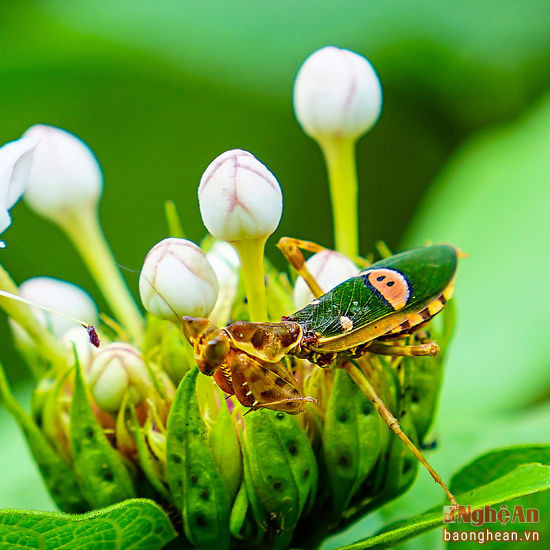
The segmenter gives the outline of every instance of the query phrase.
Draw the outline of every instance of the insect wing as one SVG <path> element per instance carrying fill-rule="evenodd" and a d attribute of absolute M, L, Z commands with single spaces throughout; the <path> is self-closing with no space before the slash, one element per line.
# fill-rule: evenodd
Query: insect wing
<path fill-rule="evenodd" d="M 417 311 L 434 299 L 450 284 L 456 271 L 457 261 L 457 249 L 449 245 L 436 245 L 410 250 L 375 263 L 358 275 L 347 280 L 294 314 L 288 318 L 299 323 L 305 331 L 312 331 L 322 338 L 328 338 L 341 335 L 361 328 L 396 311 Z"/>

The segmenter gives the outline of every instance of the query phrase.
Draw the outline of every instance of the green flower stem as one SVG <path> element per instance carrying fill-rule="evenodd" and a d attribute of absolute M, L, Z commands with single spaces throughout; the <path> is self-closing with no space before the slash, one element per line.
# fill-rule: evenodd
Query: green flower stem
<path fill-rule="evenodd" d="M 113 311 L 116 317 L 122 324 L 136 343 L 141 343 L 143 336 L 143 318 L 120 272 L 100 226 L 96 211 L 92 209 L 85 209 L 80 211 L 78 217 L 71 217 L 64 222 L 62 227 L 77 249 Z"/>
<path fill-rule="evenodd" d="M 351 258 L 357 257 L 359 253 L 358 212 L 358 190 L 355 151 L 356 139 L 341 137 L 332 137 L 319 140 L 327 165 L 330 191 L 334 221 L 334 234 L 336 250 Z"/>
<path fill-rule="evenodd" d="M 240 257 L 242 272 L 247 298 L 250 317 L 252 322 L 268 321 L 267 310 L 266 292 L 264 278 L 264 250 L 267 237 L 261 237 L 256 239 L 249 239 L 232 242 Z"/>
<path fill-rule="evenodd" d="M 64 349 L 57 341 L 51 333 L 40 323 L 26 304 L 13 300 L 7 297 L 0 296 L 0 307 L 15 321 L 23 328 L 36 344 L 39 349 L 41 354 L 55 365 L 65 363 L 67 355 Z M 0 289 L 8 292 L 12 294 L 19 295 L 19 290 L 7 271 L 0 264 Z"/>

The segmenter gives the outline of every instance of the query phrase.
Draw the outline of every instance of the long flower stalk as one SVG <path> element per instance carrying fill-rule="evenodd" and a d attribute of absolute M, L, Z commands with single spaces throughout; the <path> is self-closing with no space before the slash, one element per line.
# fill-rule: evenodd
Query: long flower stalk
<path fill-rule="evenodd" d="M 248 304 L 250 320 L 256 322 L 267 321 L 268 317 L 267 309 L 266 292 L 264 276 L 264 251 L 267 238 L 262 238 L 258 239 L 244 239 L 233 244 L 237 250 L 241 262 L 242 272 Z"/>
<path fill-rule="evenodd" d="M 143 318 L 122 276 L 100 226 L 95 212 L 89 209 L 83 209 L 80 216 L 63 225 L 68 236 L 80 254 L 117 318 L 127 330 L 133 341 L 140 343 L 143 336 Z"/>
<path fill-rule="evenodd" d="M 359 254 L 358 207 L 358 189 L 355 150 L 356 140 L 345 137 L 332 137 L 319 140 L 327 165 L 331 200 L 333 210 L 335 247 L 337 251 L 351 258 L 356 258 Z"/>

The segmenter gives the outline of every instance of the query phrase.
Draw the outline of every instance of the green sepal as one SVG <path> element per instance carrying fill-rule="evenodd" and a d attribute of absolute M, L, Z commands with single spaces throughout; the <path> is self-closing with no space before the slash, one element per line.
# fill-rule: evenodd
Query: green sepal
<path fill-rule="evenodd" d="M 208 435 L 208 443 L 214 460 L 218 469 L 222 476 L 227 489 L 229 501 L 233 502 L 241 483 L 243 472 L 242 458 L 240 446 L 235 427 L 233 418 L 223 398 L 218 415 L 212 426 Z"/>
<path fill-rule="evenodd" d="M 293 416 L 268 410 L 260 410 L 245 417 L 245 428 L 243 432 L 243 453 L 245 460 L 247 490 L 254 515 L 258 524 L 267 534 L 270 544 L 274 548 L 286 548 L 291 538 L 297 522 L 310 496 L 316 487 L 318 474 L 316 461 L 309 440 Z"/>
<path fill-rule="evenodd" d="M 419 442 L 423 440 L 432 423 L 437 402 L 442 372 L 442 361 L 440 356 L 434 357 L 403 357 L 403 371 L 404 375 L 403 386 L 405 393 L 402 400 L 403 406 L 412 413 Z"/>
<path fill-rule="evenodd" d="M 171 501 L 171 496 L 167 488 L 159 478 L 157 460 L 151 452 L 145 440 L 143 429 L 139 424 L 134 406 L 129 407 L 132 420 L 133 430 L 133 434 L 137 449 L 138 455 L 138 461 L 145 476 L 153 488 L 167 501 Z"/>
<path fill-rule="evenodd" d="M 254 541 L 259 543 L 258 534 L 258 527 L 253 518 L 251 513 L 246 481 L 243 474 L 240 487 L 238 491 L 231 511 L 230 522 L 230 533 L 235 539 L 246 541 L 250 544 Z"/>
<path fill-rule="evenodd" d="M 70 433 L 74 457 L 74 466 L 81 490 L 92 508 L 100 508 L 135 496 L 135 490 L 129 473 L 125 466 L 121 455 L 113 449 L 106 437 L 92 410 L 88 397 L 80 365 L 77 359 L 76 363 L 73 396 L 71 411 Z"/>
<path fill-rule="evenodd" d="M 373 366 L 375 377 L 372 382 L 378 395 L 382 400 L 386 406 L 394 415 L 398 414 L 397 407 L 400 394 L 400 382 L 396 371 L 393 367 L 389 358 L 384 356 L 376 355 L 368 355 L 368 364 Z"/>
<path fill-rule="evenodd" d="M 39 379 L 45 376 L 51 365 L 43 356 L 33 340 L 25 333 L 26 338 L 24 337 L 19 337 L 12 331 L 12 335 L 14 347 L 17 352 L 23 359 L 35 379 Z"/>
<path fill-rule="evenodd" d="M 404 393 L 402 407 L 412 412 L 419 442 L 423 441 L 433 422 L 435 415 L 440 388 L 444 362 L 447 349 L 453 334 L 456 318 L 456 310 L 454 300 L 450 300 L 446 306 L 443 312 L 433 320 L 428 328 L 429 337 L 437 342 L 440 347 L 440 353 L 434 357 L 403 357 L 402 374 L 403 380 L 401 385 Z"/>
<path fill-rule="evenodd" d="M 165 329 L 162 333 L 160 345 L 161 349 L 160 357 L 162 370 L 166 371 L 176 386 L 195 363 L 193 348 L 184 338 L 181 331 L 171 323 L 165 323 Z"/>
<path fill-rule="evenodd" d="M 221 550 L 229 547 L 229 500 L 224 480 L 217 468 L 208 444 L 206 426 L 201 416 L 196 391 L 198 368 L 196 366 L 188 372 L 179 385 L 170 413 L 167 424 L 166 458 L 168 483 L 175 503 L 182 513 L 185 534 L 192 544 L 201 548 L 215 548 Z"/>
<path fill-rule="evenodd" d="M 333 386 L 326 412 L 323 439 L 323 446 L 329 479 L 332 489 L 334 518 L 340 517 L 361 485 L 370 473 L 385 445 L 386 440 L 384 432 L 388 429 L 371 404 L 344 369 L 336 369 Z"/>
<path fill-rule="evenodd" d="M 136 548 L 143 550 L 159 550 L 177 536 L 168 518 L 161 508 L 152 501 L 143 499 L 125 501 L 103 509 L 80 515 L 73 515 L 58 513 L 17 510 L 0 510 L 0 549 L 16 548 L 23 550 L 39 549 L 44 550 L 79 550 L 98 549 L 121 550 Z"/>
<path fill-rule="evenodd" d="M 58 371 L 57 375 L 52 387 L 47 391 L 45 396 L 42 400 L 43 406 L 41 413 L 41 428 L 44 433 L 60 455 L 68 462 L 72 461 L 72 455 L 70 447 L 69 435 L 65 430 L 60 427 L 60 418 L 63 413 L 62 408 L 62 398 L 61 394 L 64 390 L 64 386 L 68 377 L 72 371 L 71 367 L 64 370 Z M 34 395 L 41 389 L 42 381 L 38 388 L 33 393 L 34 409 L 36 412 L 37 401 L 41 398 L 34 398 Z"/>
<path fill-rule="evenodd" d="M 76 513 L 84 511 L 88 508 L 86 500 L 82 496 L 75 474 L 64 461 L 55 451 L 37 425 L 15 399 L 11 391 L 2 365 L 0 363 L 0 402 L 16 421 L 22 431 L 52 498 L 57 506 L 63 511 Z"/>

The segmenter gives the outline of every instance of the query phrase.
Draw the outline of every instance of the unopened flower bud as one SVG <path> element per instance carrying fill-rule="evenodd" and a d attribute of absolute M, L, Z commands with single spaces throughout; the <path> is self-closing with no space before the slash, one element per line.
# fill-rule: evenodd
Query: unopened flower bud
<path fill-rule="evenodd" d="M 0 234 L 10 225 L 11 219 L 8 211 L 18 200 L 26 189 L 28 183 L 34 152 L 38 141 L 31 138 L 23 138 L 8 143 L 0 148 Z"/>
<path fill-rule="evenodd" d="M 307 260 L 306 265 L 307 269 L 314 278 L 325 293 L 347 279 L 356 275 L 359 271 L 355 264 L 345 256 L 335 251 L 325 249 L 313 255 Z M 314 296 L 302 277 L 298 277 L 294 289 L 294 301 L 297 308 L 302 308 L 314 299 Z"/>
<path fill-rule="evenodd" d="M 28 129 L 23 136 L 39 140 L 36 150 L 27 190 L 25 194 L 25 202 L 36 212 L 44 217 L 62 225 L 75 216 L 84 208 L 96 208 L 102 191 L 103 181 L 101 170 L 95 156 L 85 143 L 67 131 L 47 125 L 35 125 Z"/>
<path fill-rule="evenodd" d="M 349 50 L 328 46 L 315 52 L 306 59 L 299 71 L 295 82 L 293 98 L 296 117 L 306 133 L 316 139 L 335 137 L 357 138 L 372 128 L 379 117 L 381 111 L 382 97 L 381 85 L 374 69 L 367 59 Z"/>
<path fill-rule="evenodd" d="M 161 241 L 150 250 L 145 259 L 139 278 L 139 290 L 141 299 L 144 306 L 154 316 L 164 319 L 179 322 L 183 316 L 208 317 L 216 302 L 218 287 L 215 274 L 205 255 L 199 247 L 189 240 L 174 238 L 168 238 Z"/>
<path fill-rule="evenodd" d="M 81 319 L 90 324 L 97 324 L 98 318 L 98 311 L 94 302 L 87 292 L 75 284 L 49 277 L 34 277 L 22 283 L 19 289 L 20 295 L 26 299 L 71 317 Z M 56 336 L 61 337 L 69 330 L 75 327 L 75 322 L 60 315 L 44 311 L 36 307 L 30 306 L 36 318 Z M 82 327 L 77 327 L 83 334 L 87 338 L 86 332 Z"/>
<path fill-rule="evenodd" d="M 237 149 L 228 151 L 219 156 L 208 166 L 201 179 L 198 191 L 200 209 L 203 221 L 209 232 L 217 238 L 228 241 L 236 241 L 266 237 L 272 234 L 278 225 L 282 214 L 282 193 L 278 182 L 271 172 L 249 152 Z"/>
<path fill-rule="evenodd" d="M 127 396 L 128 403 L 135 406 L 140 405 L 147 396 L 152 384 L 146 365 L 140 353 L 136 348 L 124 343 L 113 343 L 102 348 L 94 359 L 88 372 L 87 379 L 93 399 L 99 408 L 105 412 L 114 413 L 119 410 L 124 396 Z"/>

